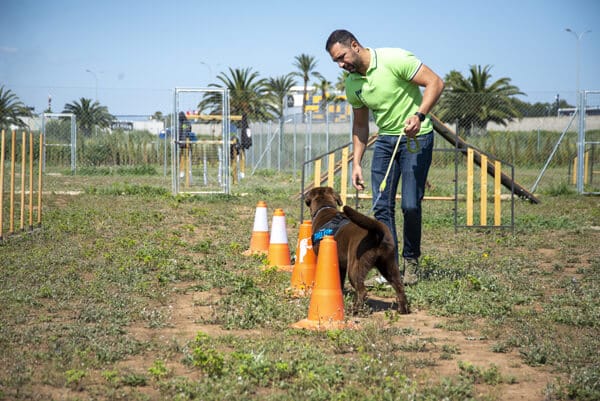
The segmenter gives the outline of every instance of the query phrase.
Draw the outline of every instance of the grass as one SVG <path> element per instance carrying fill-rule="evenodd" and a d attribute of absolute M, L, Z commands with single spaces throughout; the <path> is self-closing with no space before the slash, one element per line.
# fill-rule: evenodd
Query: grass
<path fill-rule="evenodd" d="M 406 288 L 414 314 L 402 317 L 391 311 L 366 308 L 354 317 L 348 309 L 345 317 L 358 323 L 360 329 L 316 332 L 291 329 L 289 325 L 306 317 L 309 299 L 288 297 L 289 273 L 263 269 L 264 258 L 241 256 L 248 245 L 257 200 L 266 200 L 271 211 L 278 207 L 285 209 L 290 246 L 294 252 L 301 205 L 294 196 L 301 184 L 294 178 L 270 172 L 245 179 L 231 195 L 171 196 L 157 178 L 144 169 L 133 172 L 106 172 L 48 177 L 53 192 L 45 197 L 43 228 L 30 234 L 8 237 L 0 246 L 0 400 L 120 400 L 221 400 L 225 399 L 306 400 L 506 400 L 506 386 L 523 386 L 532 400 L 592 400 L 600 398 L 600 254 L 597 245 L 600 216 L 598 198 L 576 195 L 560 188 L 543 195 L 539 206 L 517 200 L 515 232 L 453 228 L 452 202 L 426 201 L 424 207 L 422 278 L 417 286 Z M 393 299 L 392 291 L 384 287 L 370 291 L 374 298 Z M 78 195 L 63 195 L 57 189 L 81 190 Z M 352 291 L 344 291 L 345 305 L 352 305 Z M 477 358 L 486 351 L 492 360 L 486 363 Z M 366 202 L 360 209 L 368 214 Z"/>

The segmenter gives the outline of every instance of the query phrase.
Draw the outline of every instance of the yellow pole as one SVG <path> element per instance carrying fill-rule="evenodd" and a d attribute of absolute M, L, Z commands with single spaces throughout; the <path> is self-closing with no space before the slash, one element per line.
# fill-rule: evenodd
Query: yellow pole
<path fill-rule="evenodd" d="M 189 137 L 187 138 L 186 139 L 186 158 L 185 171 L 186 183 L 186 187 L 189 188 L 191 184 L 191 150 Z"/>
<path fill-rule="evenodd" d="M 467 172 L 466 205 L 466 225 L 469 226 L 473 225 L 473 197 L 474 173 L 473 169 L 474 155 L 472 148 L 468 148 L 467 153 Z"/>
<path fill-rule="evenodd" d="M 349 149 L 350 148 L 346 147 L 342 149 L 341 168 L 341 176 L 340 178 L 341 182 L 340 187 L 341 185 L 341 191 L 340 195 L 343 203 L 345 206 L 347 203 L 347 196 L 348 192 L 347 188 L 348 184 L 348 167 Z"/>
<path fill-rule="evenodd" d="M 237 146 L 234 146 L 231 158 L 232 178 L 232 182 L 233 184 L 237 184 L 238 180 L 238 174 L 237 157 L 238 153 L 236 147 Z M 236 144 L 234 141 L 234 145 L 237 145 Z"/>
<path fill-rule="evenodd" d="M 495 161 L 494 190 L 494 226 L 501 226 L 501 162 L 498 160 Z"/>
<path fill-rule="evenodd" d="M 584 175 L 583 173 L 584 180 L 584 184 L 587 185 L 589 181 L 589 175 L 588 177 L 589 167 L 589 151 L 586 151 L 584 154 Z"/>
<path fill-rule="evenodd" d="M 178 144 L 177 148 L 179 163 L 179 170 L 178 174 L 179 176 L 178 178 L 182 185 L 185 183 L 181 180 L 184 176 L 183 174 L 184 158 L 183 148 Z"/>
<path fill-rule="evenodd" d="M 240 154 L 240 161 L 239 165 L 240 177 L 243 178 L 245 177 L 245 166 L 246 160 L 245 153 L 245 149 L 242 148 L 240 151 L 239 156 Z"/>
<path fill-rule="evenodd" d="M 38 208 L 38 227 L 41 227 L 42 223 L 42 177 L 43 163 L 42 163 L 44 148 L 43 138 L 43 134 L 40 132 L 39 143 L 39 147 L 38 170 L 38 202 L 37 200 Z"/>
<path fill-rule="evenodd" d="M 15 185 L 15 157 L 16 137 L 16 133 L 13 129 L 12 133 L 11 144 L 11 169 L 10 192 L 10 205 L 9 210 L 10 208 L 9 223 L 9 234 L 12 234 L 14 231 L 14 207 Z"/>
<path fill-rule="evenodd" d="M 21 168 L 21 185 L 20 208 L 20 230 L 23 231 L 25 226 L 25 199 L 26 167 L 26 133 L 24 130 L 22 133 L 22 144 L 21 149 L 22 147 Z"/>
<path fill-rule="evenodd" d="M 487 155 L 481 155 L 480 170 L 480 226 L 487 226 L 487 169 L 488 159 Z"/>
<path fill-rule="evenodd" d="M 33 171 L 34 153 L 34 149 L 33 134 L 30 130 L 29 141 L 29 230 L 33 230 L 33 183 L 34 185 L 33 179 L 34 169 Z"/>
<path fill-rule="evenodd" d="M 316 187 L 320 187 L 321 185 L 320 177 L 321 173 L 321 163 L 322 165 L 321 159 L 319 159 L 315 161 L 314 168 L 315 169 L 314 174 L 314 186 Z"/>
<path fill-rule="evenodd" d="M 4 190 L 4 173 L 5 151 L 5 132 L 3 129 L 1 133 L 0 156 L 0 241 L 3 237 L 3 216 L 4 212 L 3 208 Z"/>
<path fill-rule="evenodd" d="M 334 181 L 335 175 L 334 177 L 335 161 L 335 155 L 336 154 L 333 153 L 329 154 L 328 163 L 328 171 L 327 186 L 334 188 Z"/>
<path fill-rule="evenodd" d="M 577 156 L 575 156 L 573 161 L 572 178 L 572 184 L 576 184 L 577 170 L 578 163 Z"/>

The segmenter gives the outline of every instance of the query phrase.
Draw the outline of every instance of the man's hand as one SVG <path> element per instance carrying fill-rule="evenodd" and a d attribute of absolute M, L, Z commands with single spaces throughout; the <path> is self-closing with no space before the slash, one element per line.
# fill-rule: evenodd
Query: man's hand
<path fill-rule="evenodd" d="M 362 191 L 365 189 L 364 184 L 362 173 L 362 168 L 359 166 L 353 166 L 352 181 L 353 185 L 357 190 Z"/>
<path fill-rule="evenodd" d="M 411 116 L 405 120 L 405 125 L 404 132 L 408 138 L 413 138 L 417 135 L 420 130 L 421 126 L 421 121 L 420 121 L 418 116 L 414 115 L 412 116 Z"/>

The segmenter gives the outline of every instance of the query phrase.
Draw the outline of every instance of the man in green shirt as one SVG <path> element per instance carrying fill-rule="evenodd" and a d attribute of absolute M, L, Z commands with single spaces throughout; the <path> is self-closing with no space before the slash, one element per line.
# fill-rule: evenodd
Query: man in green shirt
<path fill-rule="evenodd" d="M 373 195 L 373 210 L 375 218 L 385 223 L 390 229 L 398 248 L 398 242 L 395 221 L 395 196 L 402 176 L 401 205 L 404 218 L 403 237 L 404 278 L 405 284 L 414 284 L 417 280 L 416 272 L 421 251 L 422 201 L 433 149 L 433 126 L 427 115 L 439 99 L 444 87 L 442 79 L 410 52 L 397 48 L 382 48 L 374 49 L 363 47 L 352 33 L 346 30 L 335 30 L 326 41 L 326 49 L 335 63 L 350 73 L 345 81 L 347 98 L 353 109 L 353 162 L 352 181 L 355 188 L 365 190 L 361 163 L 369 136 L 369 109 L 373 114 L 379 133 L 374 150 L 371 172 Z M 419 87 L 424 87 L 423 95 Z"/>

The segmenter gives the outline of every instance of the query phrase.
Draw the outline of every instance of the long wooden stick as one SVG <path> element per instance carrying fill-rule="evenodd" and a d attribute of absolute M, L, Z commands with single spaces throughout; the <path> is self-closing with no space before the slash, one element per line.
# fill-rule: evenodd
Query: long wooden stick
<path fill-rule="evenodd" d="M 40 133 L 39 146 L 39 154 L 38 165 L 39 169 L 38 174 L 38 203 L 37 201 L 38 207 L 38 227 L 41 227 L 42 223 L 42 178 L 43 162 L 42 164 L 44 150 L 43 133 Z"/>
<path fill-rule="evenodd" d="M 33 230 L 33 198 L 34 186 L 33 188 L 34 183 L 33 179 L 34 175 L 34 170 L 33 166 L 34 158 L 34 140 L 33 134 L 30 130 L 29 137 L 29 220 L 28 218 L 29 224 L 29 230 Z"/>
<path fill-rule="evenodd" d="M 16 137 L 16 133 L 13 129 L 11 140 L 12 147 L 11 148 L 11 168 L 10 191 L 10 198 L 9 213 L 10 211 L 9 220 L 9 234 L 14 234 L 14 206 L 15 184 L 15 159 Z"/>
<path fill-rule="evenodd" d="M 21 153 L 22 151 L 21 160 L 21 174 L 20 211 L 20 222 L 19 229 L 23 232 L 25 225 L 25 196 L 26 170 L 26 132 L 24 131 L 22 132 L 22 136 Z"/>
<path fill-rule="evenodd" d="M 0 156 L 0 240 L 4 239 L 3 238 L 3 219 L 4 211 L 3 207 L 4 191 L 4 173 L 5 151 L 5 132 L 3 129 L 1 133 Z"/>

